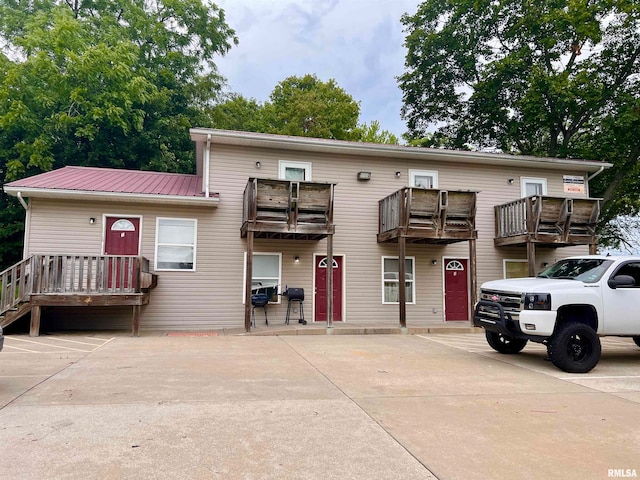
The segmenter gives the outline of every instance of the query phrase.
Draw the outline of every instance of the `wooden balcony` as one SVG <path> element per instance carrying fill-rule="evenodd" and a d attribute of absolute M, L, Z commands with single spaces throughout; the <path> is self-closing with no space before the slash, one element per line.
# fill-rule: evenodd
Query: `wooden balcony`
<path fill-rule="evenodd" d="M 143 257 L 131 256 L 32 255 L 1 273 L 2 289 L 0 297 L 0 325 L 7 325 L 31 311 L 31 335 L 39 335 L 41 307 L 80 306 L 133 306 L 133 331 L 134 336 L 138 334 L 140 306 L 149 303 L 150 292 L 157 284 L 157 276 L 149 272 L 149 260 Z"/>
<path fill-rule="evenodd" d="M 401 235 L 405 237 L 407 242 L 416 243 L 445 244 L 476 239 L 477 233 L 475 226 L 476 204 L 476 192 L 464 191 L 453 191 L 405 187 L 379 201 L 379 228 L 377 238 L 379 243 L 388 242 L 397 242 Z"/>
<path fill-rule="evenodd" d="M 252 231 L 255 238 L 313 240 L 321 239 L 334 233 L 333 218 L 333 206 L 334 184 L 328 183 L 305 182 L 256 178 L 250 178 L 244 192 L 244 205 L 241 238 L 247 237 L 247 232 Z"/>
<path fill-rule="evenodd" d="M 499 246 L 514 246 L 532 244 L 545 247 L 559 247 L 577 245 L 597 245 L 596 227 L 600 210 L 600 200 L 591 198 L 573 198 L 542 196 L 531 196 L 513 201 L 506 204 L 495 206 L 495 234 L 494 245 Z"/>

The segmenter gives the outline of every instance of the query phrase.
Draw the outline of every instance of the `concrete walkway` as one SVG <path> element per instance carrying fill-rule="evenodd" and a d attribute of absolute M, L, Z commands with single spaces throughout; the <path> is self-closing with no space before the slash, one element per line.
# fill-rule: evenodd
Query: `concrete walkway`
<path fill-rule="evenodd" d="M 2 478 L 21 479 L 396 479 L 606 479 L 612 469 L 632 469 L 640 475 L 640 349 L 619 348 L 600 370 L 611 376 L 627 375 L 616 388 L 598 389 L 598 383 L 579 385 L 584 376 L 559 375 L 538 349 L 518 356 L 518 365 L 491 351 L 465 351 L 464 342 L 482 340 L 481 334 L 457 335 L 458 345 L 442 343 L 440 335 L 217 335 L 143 335 L 139 339 L 124 335 L 55 335 L 32 338 L 25 335 L 10 335 L 0 356 L 0 470 Z"/>

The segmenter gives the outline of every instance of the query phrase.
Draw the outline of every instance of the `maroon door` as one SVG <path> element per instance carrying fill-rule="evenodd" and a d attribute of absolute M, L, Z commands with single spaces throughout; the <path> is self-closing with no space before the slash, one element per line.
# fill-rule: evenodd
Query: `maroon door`
<path fill-rule="evenodd" d="M 105 246 L 104 251 L 105 255 L 110 255 L 119 256 L 128 255 L 137 256 L 139 252 L 139 245 L 140 233 L 139 231 L 140 219 L 136 217 L 106 217 L 105 224 Z M 114 274 L 116 279 L 116 288 L 120 288 L 120 280 L 122 276 L 124 288 L 128 288 L 128 270 L 134 266 L 134 263 L 128 259 L 117 263 L 114 268 L 113 260 L 110 259 L 107 266 L 108 270 L 108 287 L 112 289 Z"/>
<path fill-rule="evenodd" d="M 314 301 L 315 313 L 315 321 L 327 321 L 326 297 L 327 261 L 326 257 L 316 257 L 315 274 L 315 297 Z M 342 275 L 343 257 L 339 256 L 333 256 L 333 321 L 342 321 Z"/>
<path fill-rule="evenodd" d="M 467 263 L 467 259 L 454 259 L 445 261 L 445 321 L 468 321 L 469 317 Z"/>

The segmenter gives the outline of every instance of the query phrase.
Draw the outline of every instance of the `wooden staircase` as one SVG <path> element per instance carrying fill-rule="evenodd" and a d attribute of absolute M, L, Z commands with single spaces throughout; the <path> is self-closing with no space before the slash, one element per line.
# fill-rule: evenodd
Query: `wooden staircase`
<path fill-rule="evenodd" d="M 0 298 L 0 326 L 3 328 L 18 320 L 31 311 L 30 297 L 33 290 L 32 277 L 30 274 L 34 257 L 30 256 L 0 273 L 0 283 L 1 287 Z"/>
<path fill-rule="evenodd" d="M 31 322 L 30 335 L 35 336 L 39 335 L 41 307 L 97 306 L 103 307 L 129 305 L 133 307 L 132 330 L 133 335 L 138 336 L 140 307 L 149 303 L 150 292 L 157 284 L 157 276 L 149 271 L 149 262 L 145 257 L 132 256 L 84 255 L 33 255 L 26 258 L 0 273 L 0 326 L 5 327 L 31 312 Z"/>

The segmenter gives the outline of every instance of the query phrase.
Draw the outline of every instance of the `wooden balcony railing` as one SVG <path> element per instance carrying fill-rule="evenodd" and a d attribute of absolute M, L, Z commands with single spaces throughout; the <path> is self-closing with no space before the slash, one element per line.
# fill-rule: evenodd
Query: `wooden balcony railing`
<path fill-rule="evenodd" d="M 395 192 L 379 201 L 379 219 L 378 242 L 397 241 L 398 236 L 403 235 L 410 241 L 416 243 L 451 243 L 478 238 L 475 226 L 476 204 L 476 192 L 414 188 L 406 187 Z"/>
<path fill-rule="evenodd" d="M 141 293 L 155 286 L 155 276 L 149 272 L 149 260 L 140 256 L 124 256 L 98 255 L 94 256 L 64 255 L 34 255 L 31 262 L 32 294 L 80 294 L 84 295 L 103 294 L 132 294 Z"/>
<path fill-rule="evenodd" d="M 255 178 L 250 178 L 244 190 L 243 215 L 241 231 L 241 237 L 246 237 L 247 231 L 253 231 L 256 238 L 300 239 L 319 239 L 333 233 L 333 206 L 334 184 L 330 183 L 305 182 Z"/>
<path fill-rule="evenodd" d="M 501 205 L 495 206 L 495 238 L 494 242 L 497 246 L 516 245 L 525 244 L 529 242 L 550 246 L 562 246 L 592 244 L 597 243 L 596 227 L 600 210 L 600 200 L 589 198 L 574 198 L 543 196 L 530 196 Z"/>

